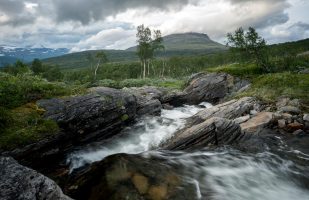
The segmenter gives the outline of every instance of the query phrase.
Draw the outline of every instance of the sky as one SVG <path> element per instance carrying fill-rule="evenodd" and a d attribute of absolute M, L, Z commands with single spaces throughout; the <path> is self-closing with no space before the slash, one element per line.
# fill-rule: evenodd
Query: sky
<path fill-rule="evenodd" d="M 309 0 L 0 0 L 0 45 L 12 45 L 20 47 L 38 47 L 43 46 L 51 48 L 69 48 L 72 52 L 93 49 L 125 49 L 136 44 L 136 27 L 142 23 L 153 29 L 158 29 L 165 35 L 176 33 L 193 32 L 206 33 L 214 40 L 224 44 L 227 32 L 232 32 L 239 27 L 247 28 L 251 26 L 257 29 L 258 33 L 270 44 L 309 38 Z"/>

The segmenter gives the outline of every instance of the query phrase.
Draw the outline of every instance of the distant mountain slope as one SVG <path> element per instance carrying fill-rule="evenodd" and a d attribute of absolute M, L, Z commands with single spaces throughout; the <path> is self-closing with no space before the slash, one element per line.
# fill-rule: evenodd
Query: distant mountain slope
<path fill-rule="evenodd" d="M 18 59 L 18 58 L 7 56 L 1 55 L 0 58 L 0 67 L 10 64 L 11 64 L 15 63 Z"/>
<path fill-rule="evenodd" d="M 210 39 L 208 35 L 207 34 L 190 32 L 189 33 L 185 33 L 173 34 L 163 37 L 163 42 L 166 51 L 170 51 L 197 50 L 204 50 L 208 49 L 211 50 L 216 49 L 221 50 L 226 48 L 225 46 Z M 128 49 L 126 50 L 131 51 L 136 51 L 136 46 Z"/>
<path fill-rule="evenodd" d="M 13 62 L 11 61 L 18 59 L 27 62 L 31 61 L 36 58 L 41 59 L 43 59 L 51 57 L 60 56 L 65 54 L 69 52 L 69 49 L 63 48 L 54 49 L 50 48 L 40 47 L 39 48 L 35 47 L 36 48 L 29 47 L 23 48 L 12 46 L 4 45 L 0 45 L 0 63 L 5 64 L 9 64 Z M 10 58 L 14 58 L 15 59 L 10 59 Z"/>
<path fill-rule="evenodd" d="M 165 52 L 158 53 L 158 57 L 184 56 L 200 55 L 205 54 L 215 53 L 227 50 L 227 48 L 223 45 L 213 41 L 205 34 L 197 33 L 184 33 L 182 34 L 175 34 L 169 35 L 164 37 Z M 87 59 L 87 55 L 90 54 L 93 56 L 99 51 L 85 51 L 81 52 L 73 53 L 57 57 L 46 59 L 42 61 L 47 64 L 53 65 L 57 65 L 64 69 L 89 67 L 89 64 Z M 126 50 L 104 50 L 108 57 L 110 62 L 121 62 L 138 61 L 138 58 L 136 54 L 136 46 L 130 48 Z"/>

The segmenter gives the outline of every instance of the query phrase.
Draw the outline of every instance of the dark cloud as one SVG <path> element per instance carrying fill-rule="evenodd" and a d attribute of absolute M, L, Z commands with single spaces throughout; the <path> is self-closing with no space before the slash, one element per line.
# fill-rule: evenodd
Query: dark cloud
<path fill-rule="evenodd" d="M 27 24 L 31 23 L 35 20 L 35 16 L 30 13 L 26 11 L 25 7 L 25 3 L 23 1 L 9 0 L 0 0 L 0 16 L 4 16 L 8 19 L 3 22 L 0 21 L 0 25 L 10 25 L 15 26 Z"/>
<path fill-rule="evenodd" d="M 109 16 L 115 15 L 121 12 L 125 11 L 130 8 L 143 8 L 168 10 L 173 9 L 178 9 L 185 5 L 189 3 L 189 0 L 168 0 L 170 1 L 162 0 L 109 0 L 78 0 L 72 1 L 56 0 L 52 2 L 55 10 L 56 18 L 58 22 L 67 21 L 78 21 L 83 24 L 87 24 L 93 20 L 95 21 L 103 19 Z"/>

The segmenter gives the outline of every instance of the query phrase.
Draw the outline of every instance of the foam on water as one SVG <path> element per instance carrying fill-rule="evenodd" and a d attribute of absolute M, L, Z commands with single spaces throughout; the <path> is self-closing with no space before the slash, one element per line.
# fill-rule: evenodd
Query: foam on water
<path fill-rule="evenodd" d="M 83 166 L 90 163 L 101 160 L 110 155 L 120 153 L 136 154 L 153 149 L 157 147 L 164 141 L 168 139 L 178 130 L 184 127 L 185 119 L 195 114 L 202 109 L 201 107 L 184 105 L 185 106 L 173 109 L 174 110 L 162 110 L 161 116 L 155 117 L 145 117 L 140 119 L 138 123 L 126 129 L 117 137 L 108 142 L 99 145 L 95 145 L 88 147 L 86 147 L 81 150 L 74 152 L 68 156 L 67 161 L 70 165 L 71 171 L 75 169 Z M 207 103 L 203 103 L 203 107 L 209 107 L 212 105 Z"/>

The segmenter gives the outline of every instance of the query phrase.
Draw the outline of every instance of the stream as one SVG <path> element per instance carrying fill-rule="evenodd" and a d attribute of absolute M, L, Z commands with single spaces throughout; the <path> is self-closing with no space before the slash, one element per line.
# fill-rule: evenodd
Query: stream
<path fill-rule="evenodd" d="M 191 199 L 204 199 L 211 196 L 211 199 L 222 200 L 300 200 L 309 199 L 309 155 L 301 151 L 288 146 L 280 137 L 276 137 L 281 147 L 275 151 L 267 149 L 263 152 L 253 153 L 244 152 L 228 146 L 212 149 L 205 148 L 204 150 L 189 152 L 181 152 L 159 151 L 155 150 L 162 142 L 170 138 L 178 130 L 184 127 L 186 118 L 190 117 L 203 109 L 199 106 L 191 106 L 185 105 L 185 106 L 169 110 L 162 110 L 161 116 L 145 117 L 141 119 L 134 125 L 123 130 L 120 134 L 109 141 L 93 143 L 71 153 L 67 158 L 67 162 L 70 166 L 71 171 L 91 163 L 102 160 L 107 156 L 120 153 L 135 154 L 141 154 L 146 159 L 150 157 L 156 157 L 164 161 L 164 164 L 182 169 L 183 175 L 189 183 L 193 183 L 196 187 L 196 196 Z M 206 107 L 212 107 L 207 103 L 201 103 Z"/>

